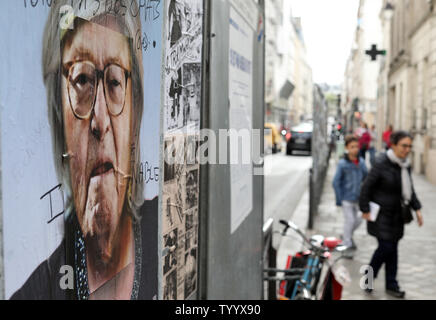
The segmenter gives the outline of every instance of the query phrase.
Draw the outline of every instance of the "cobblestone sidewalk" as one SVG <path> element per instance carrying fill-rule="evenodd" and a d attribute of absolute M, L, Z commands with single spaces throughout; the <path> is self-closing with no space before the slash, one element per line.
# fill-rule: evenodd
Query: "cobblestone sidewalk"
<path fill-rule="evenodd" d="M 400 241 L 399 250 L 399 261 L 398 280 L 402 289 L 406 291 L 406 299 L 436 300 L 436 187 L 430 183 L 422 176 L 414 176 L 414 183 L 417 194 L 423 205 L 424 226 L 420 229 L 415 221 L 406 226 L 404 238 Z M 384 285 L 385 280 L 384 265 L 374 284 L 375 289 L 373 294 L 369 295 L 363 292 L 360 287 L 360 280 L 363 275 L 359 273 L 361 267 L 369 264 L 372 255 L 377 246 L 377 240 L 367 234 L 365 221 L 354 234 L 354 239 L 358 248 L 353 260 L 345 260 L 341 262 L 350 272 L 352 279 L 351 284 L 344 288 L 343 299 L 348 300 L 381 300 L 396 299 L 386 295 Z M 336 161 L 332 158 L 325 185 L 318 216 L 315 220 L 315 228 L 309 234 L 320 234 L 339 237 L 343 232 L 343 215 L 341 209 L 335 206 L 335 196 L 331 184 L 336 168 Z"/>

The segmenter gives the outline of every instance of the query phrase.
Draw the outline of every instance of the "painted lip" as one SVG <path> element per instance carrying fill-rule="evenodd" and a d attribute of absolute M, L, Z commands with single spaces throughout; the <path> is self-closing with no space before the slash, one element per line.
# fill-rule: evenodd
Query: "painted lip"
<path fill-rule="evenodd" d="M 92 170 L 91 174 L 91 178 L 104 175 L 114 169 L 113 163 L 109 161 L 104 161 L 106 162 L 102 162 L 98 163 L 96 167 Z"/>

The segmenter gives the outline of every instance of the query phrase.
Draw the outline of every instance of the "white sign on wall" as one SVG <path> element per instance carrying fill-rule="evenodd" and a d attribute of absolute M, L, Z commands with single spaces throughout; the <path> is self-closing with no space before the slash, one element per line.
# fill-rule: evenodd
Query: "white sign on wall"
<path fill-rule="evenodd" d="M 249 139 L 249 161 L 241 161 L 246 155 L 247 145 L 243 145 L 244 141 L 230 139 L 230 158 L 234 159 L 236 153 L 242 156 L 237 156 L 239 159 L 238 164 L 230 164 L 231 184 L 231 233 L 235 232 L 236 230 L 251 212 L 253 208 L 253 165 L 251 159 L 251 144 L 252 114 L 253 100 L 252 96 L 253 84 L 253 68 L 252 64 L 253 58 L 253 41 L 254 35 L 253 30 L 238 12 L 231 7 L 230 12 L 229 61 L 229 99 L 230 103 L 229 120 L 230 128 L 238 131 L 248 133 Z M 245 155 L 242 154 L 244 148 Z"/>
<path fill-rule="evenodd" d="M 253 1 L 254 0 L 231 0 L 230 2 L 232 7 L 234 8 L 238 11 L 249 24 L 252 29 L 255 30 L 257 29 L 258 20 L 259 16 L 259 12 L 257 4 L 258 2 L 257 0 Z"/>

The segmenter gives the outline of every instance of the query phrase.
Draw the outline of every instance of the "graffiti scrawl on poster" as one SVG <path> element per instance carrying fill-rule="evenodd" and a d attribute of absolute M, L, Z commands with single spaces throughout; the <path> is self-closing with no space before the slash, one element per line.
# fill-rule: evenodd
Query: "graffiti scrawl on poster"
<path fill-rule="evenodd" d="M 189 298 L 197 291 L 198 227 L 199 184 L 199 165 L 197 158 L 201 113 L 202 56 L 203 10 L 203 0 L 169 0 L 167 9 L 166 52 L 164 120 L 165 140 L 166 153 L 172 154 L 174 159 L 176 154 L 182 155 L 176 163 L 164 163 L 163 210 L 163 225 L 162 229 L 165 247 L 163 257 L 163 298 L 168 300 Z M 165 239 L 175 239 L 169 242 L 165 244 Z"/>

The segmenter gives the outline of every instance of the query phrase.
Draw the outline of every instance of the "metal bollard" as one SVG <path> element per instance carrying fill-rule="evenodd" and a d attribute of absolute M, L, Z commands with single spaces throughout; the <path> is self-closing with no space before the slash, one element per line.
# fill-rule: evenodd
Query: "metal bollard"
<path fill-rule="evenodd" d="M 313 229 L 314 222 L 315 208 L 315 193 L 313 181 L 313 168 L 311 168 L 309 172 L 309 214 L 308 229 L 311 230 Z"/>

